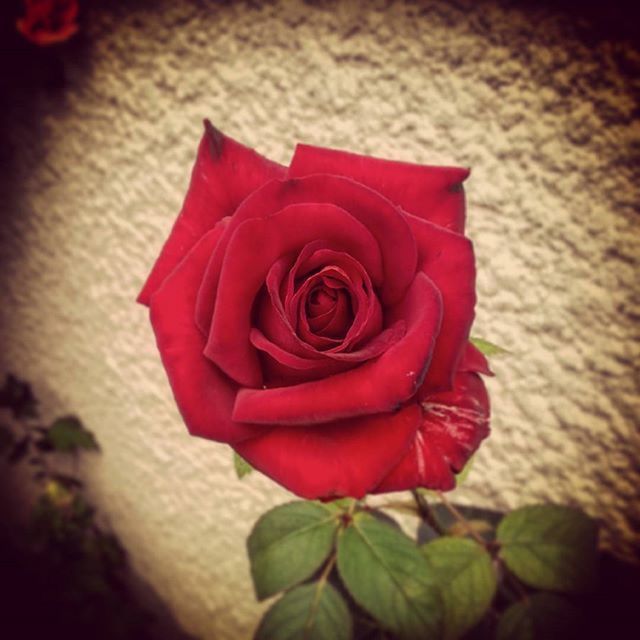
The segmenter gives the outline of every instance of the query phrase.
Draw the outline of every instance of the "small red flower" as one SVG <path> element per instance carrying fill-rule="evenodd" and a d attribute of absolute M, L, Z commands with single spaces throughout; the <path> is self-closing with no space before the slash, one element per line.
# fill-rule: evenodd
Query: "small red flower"
<path fill-rule="evenodd" d="M 79 9 L 78 0 L 24 0 L 25 8 L 25 15 L 17 21 L 16 25 L 19 32 L 32 43 L 42 46 L 59 43 L 67 40 L 79 30 L 76 21 Z"/>

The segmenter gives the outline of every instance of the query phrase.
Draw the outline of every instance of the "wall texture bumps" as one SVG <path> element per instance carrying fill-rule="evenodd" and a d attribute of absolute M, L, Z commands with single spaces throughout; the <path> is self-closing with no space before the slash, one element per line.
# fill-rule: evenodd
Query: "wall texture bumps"
<path fill-rule="evenodd" d="M 205 639 L 248 637 L 261 612 L 252 595 L 243 541 L 257 516 L 290 496 L 260 476 L 237 482 L 227 447 L 188 437 L 174 406 L 144 310 L 132 302 L 179 209 L 204 116 L 231 135 L 279 161 L 287 162 L 297 140 L 412 161 L 473 166 L 468 184 L 469 230 L 477 249 L 479 301 L 475 333 L 510 348 L 512 354 L 494 362 L 497 377 L 489 383 L 493 399 L 493 434 L 480 453 L 459 499 L 502 508 L 543 500 L 580 505 L 603 522 L 604 544 L 628 558 L 638 551 L 640 476 L 638 465 L 638 348 L 640 237 L 637 218 L 639 125 L 637 96 L 640 53 L 624 41 L 586 36 L 580 18 L 526 5 L 466 0 L 451 2 L 169 2 L 101 3 L 92 9 L 83 28 L 83 55 L 68 66 L 66 88 L 27 95 L 19 92 L 5 123 L 11 165 L 2 174 L 0 368 L 32 381 L 47 414 L 76 411 L 101 442 L 104 453 L 83 467 L 97 505 L 129 549 L 135 568 L 153 585 L 188 631 Z"/>

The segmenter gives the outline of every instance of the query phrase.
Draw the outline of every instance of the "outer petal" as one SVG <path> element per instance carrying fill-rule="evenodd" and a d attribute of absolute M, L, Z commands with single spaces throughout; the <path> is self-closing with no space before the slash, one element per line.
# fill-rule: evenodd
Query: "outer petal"
<path fill-rule="evenodd" d="M 407 211 L 433 223 L 459 233 L 464 232 L 465 212 L 464 193 L 462 183 L 469 175 L 469 169 L 431 166 L 392 161 L 360 155 L 348 152 L 299 144 L 296 148 L 288 173 L 291 178 L 323 173 L 345 176 L 370 187 Z"/>
<path fill-rule="evenodd" d="M 151 298 L 150 315 L 158 346 L 178 407 L 191 434 L 224 442 L 234 442 L 262 432 L 253 425 L 237 424 L 230 419 L 237 388 L 202 354 L 205 339 L 194 323 L 193 316 L 198 285 L 210 255 L 223 230 L 221 224 L 203 236 L 197 244 Z"/>
<path fill-rule="evenodd" d="M 181 211 L 168 238 L 138 298 L 139 303 L 148 305 L 151 297 L 165 279 L 200 238 L 225 216 L 230 215 L 247 196 L 269 180 L 283 176 L 285 168 L 266 159 L 254 151 L 225 136 L 205 120 L 205 131 L 199 146 L 188 192 Z"/>
<path fill-rule="evenodd" d="M 319 237 L 325 238 L 339 250 L 347 250 L 370 270 L 373 279 L 381 278 L 382 268 L 378 245 L 368 229 L 345 211 L 331 204 L 300 204 L 289 206 L 267 219 L 255 218 L 244 222 L 235 232 L 229 244 L 221 275 L 216 305 L 205 354 L 228 375 L 244 386 L 253 387 L 262 386 L 262 377 L 257 355 L 249 340 L 251 325 L 251 312 L 255 298 L 264 282 L 270 267 L 281 257 L 301 248 L 306 244 Z"/>
<path fill-rule="evenodd" d="M 378 484 L 380 480 L 397 462 L 405 452 L 416 432 L 420 419 L 420 408 L 414 403 L 393 414 L 383 414 L 352 419 L 318 426 L 276 427 L 264 435 L 233 445 L 239 454 L 256 468 L 301 497 L 308 499 L 349 496 L 360 498 Z"/>
<path fill-rule="evenodd" d="M 443 320 L 431 363 L 424 384 L 431 392 L 451 389 L 454 373 L 457 369 L 468 341 L 469 333 L 474 317 L 474 309 L 476 300 L 475 285 L 475 261 L 472 244 L 468 239 L 413 216 L 406 215 L 413 231 L 419 251 L 419 269 L 431 279 L 442 294 L 443 302 Z"/>
<path fill-rule="evenodd" d="M 466 346 L 459 368 L 459 372 L 474 372 L 490 376 L 494 376 L 494 374 L 491 370 L 487 359 L 470 341 Z"/>
<path fill-rule="evenodd" d="M 313 424 L 357 416 L 391 411 L 414 395 L 429 364 L 434 343 L 441 321 L 442 310 L 440 294 L 425 274 L 418 274 L 405 299 L 390 316 L 391 323 L 401 318 L 407 322 L 406 334 L 377 359 L 368 362 L 357 368 L 320 380 L 287 387 L 268 389 L 242 389 L 237 397 L 233 416 L 236 420 L 254 423 Z"/>
<path fill-rule="evenodd" d="M 408 451 L 402 460 L 376 488 L 375 493 L 404 490 L 419 487 L 441 490 L 449 490 L 455 487 L 454 472 L 459 472 L 489 432 L 489 399 L 481 377 L 472 373 L 460 373 L 456 376 L 454 390 L 422 398 L 423 415 L 422 422 Z"/>

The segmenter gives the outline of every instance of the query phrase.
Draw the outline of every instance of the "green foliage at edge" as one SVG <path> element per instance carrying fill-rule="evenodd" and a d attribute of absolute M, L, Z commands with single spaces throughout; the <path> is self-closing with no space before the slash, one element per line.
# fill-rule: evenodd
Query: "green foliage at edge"
<path fill-rule="evenodd" d="M 353 623 L 348 606 L 338 591 L 325 580 L 310 583 L 296 587 L 289 591 L 266 612 L 255 635 L 255 640 L 349 640 L 352 636 Z"/>
<path fill-rule="evenodd" d="M 252 466 L 237 453 L 238 452 L 233 451 L 233 459 L 234 467 L 238 480 L 243 478 L 254 470 Z"/>
<path fill-rule="evenodd" d="M 504 355 L 510 353 L 509 351 L 489 341 L 482 338 L 475 337 L 471 337 L 470 342 L 482 353 L 486 356 L 495 356 Z"/>
<path fill-rule="evenodd" d="M 553 505 L 537 505 L 518 509 L 506 515 L 497 528 L 496 537 L 500 547 L 500 555 L 509 569 L 521 580 L 530 587 L 573 593 L 588 592 L 595 584 L 597 556 L 597 528 L 595 522 L 583 513 L 575 509 Z"/>
<path fill-rule="evenodd" d="M 475 541 L 463 538 L 442 537 L 422 546 L 421 550 L 436 578 L 444 602 L 444 640 L 451 640 L 460 637 L 482 619 L 491 605 L 497 588 L 497 579 L 491 558 L 485 549 Z"/>
<path fill-rule="evenodd" d="M 46 439 L 52 445 L 55 450 L 62 452 L 73 452 L 80 449 L 87 450 L 99 450 L 98 444 L 92 433 L 86 429 L 78 418 L 74 416 L 67 416 L 56 419 L 46 433 Z"/>

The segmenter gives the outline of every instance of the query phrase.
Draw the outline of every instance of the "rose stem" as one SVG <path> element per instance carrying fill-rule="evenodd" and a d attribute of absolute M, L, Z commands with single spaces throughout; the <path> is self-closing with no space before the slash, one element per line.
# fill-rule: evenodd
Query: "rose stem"
<path fill-rule="evenodd" d="M 459 510 L 452 504 L 449 501 L 442 492 L 438 491 L 438 495 L 443 505 L 453 516 L 466 530 L 473 539 L 484 547 L 488 546 L 486 541 L 480 536 L 477 533 Z"/>
<path fill-rule="evenodd" d="M 426 499 L 416 489 L 412 489 L 411 492 L 417 505 L 418 511 L 421 517 L 431 528 L 435 530 L 438 535 L 445 535 L 446 531 L 442 527 L 436 518 Z"/>

